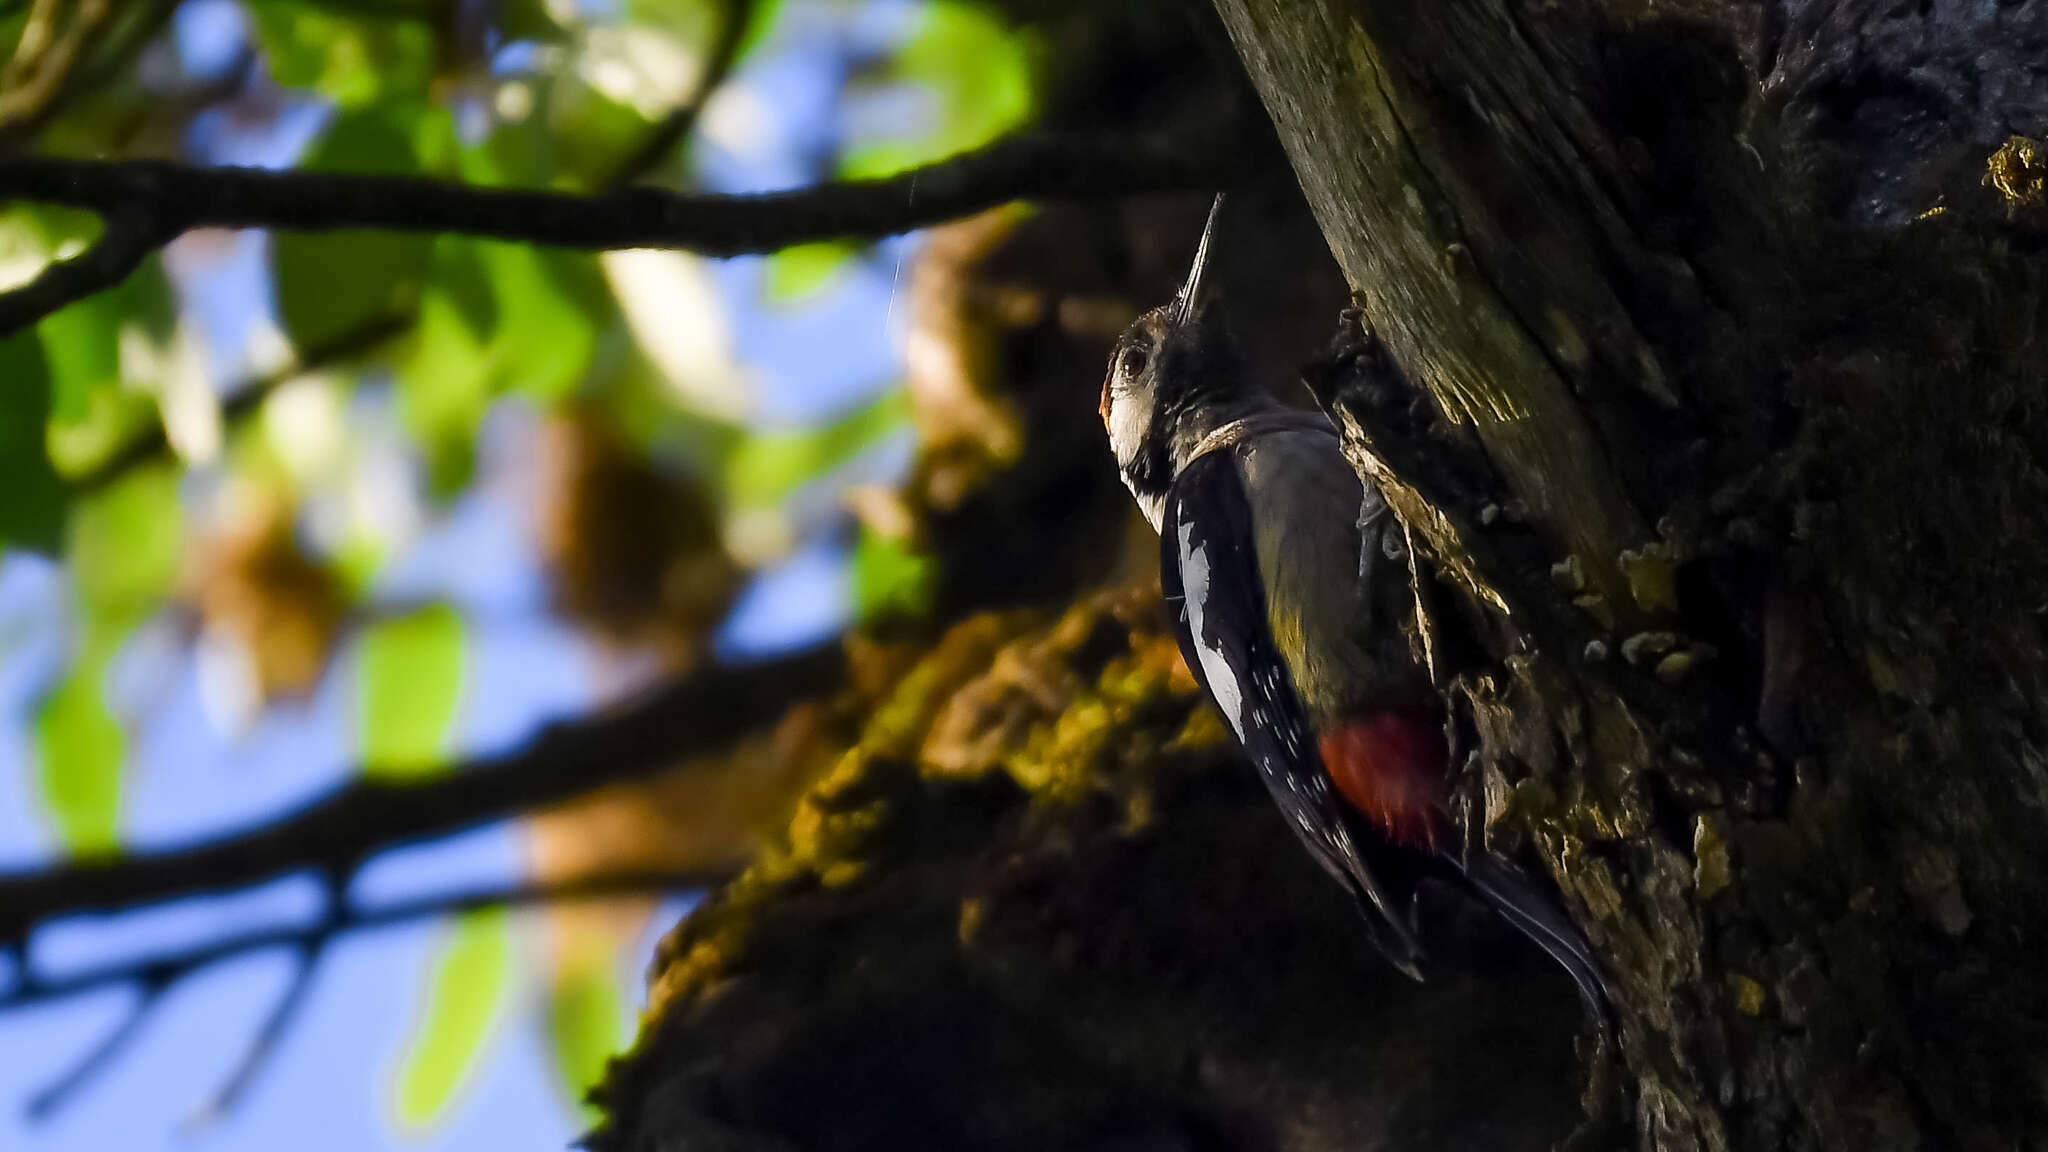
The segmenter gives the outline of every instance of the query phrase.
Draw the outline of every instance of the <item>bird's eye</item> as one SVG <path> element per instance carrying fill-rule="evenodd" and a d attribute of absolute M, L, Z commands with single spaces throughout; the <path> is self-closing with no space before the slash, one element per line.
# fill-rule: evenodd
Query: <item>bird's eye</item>
<path fill-rule="evenodd" d="M 1128 379 L 1133 379 L 1143 374 L 1149 365 L 1150 351 L 1142 345 L 1131 345 L 1120 351 L 1117 360 L 1117 369 L 1119 376 Z"/>

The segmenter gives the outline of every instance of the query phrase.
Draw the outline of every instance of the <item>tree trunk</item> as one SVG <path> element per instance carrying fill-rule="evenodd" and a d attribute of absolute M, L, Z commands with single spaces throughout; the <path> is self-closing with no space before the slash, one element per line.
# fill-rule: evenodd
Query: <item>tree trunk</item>
<path fill-rule="evenodd" d="M 1613 972 L 1637 1141 L 1655 1148 L 2015 1147 L 2043 1137 L 2043 757 L 2044 422 L 2039 259 L 1979 179 L 2008 127 L 2042 127 L 2048 89 L 2038 69 L 1989 72 L 2041 38 L 2044 5 L 1538 5 L 1499 0 L 1219 0 L 1219 10 L 1275 122 L 1316 215 L 1379 340 L 1320 381 L 1361 473 L 1380 483 L 1429 556 L 1470 602 L 1490 660 L 1443 673 L 1474 738 L 1467 810 L 1547 863 Z"/>
<path fill-rule="evenodd" d="M 1383 488 L 1410 532 L 1418 575 L 1416 637 L 1453 703 L 1467 834 L 1547 869 L 1610 969 L 1620 1027 L 1614 1065 L 1591 1068 L 1592 1136 L 1661 1149 L 2048 1147 L 2048 1012 L 2041 981 L 2048 801 L 2043 625 L 2048 613 L 2048 358 L 2043 358 L 2042 166 L 2010 133 L 2048 134 L 2047 4 L 1529 0 L 1218 0 L 1217 7 L 1364 316 L 1313 381 L 1362 473 Z M 1447 910 L 1431 935 L 1468 943 L 1428 985 L 1412 985 L 1375 962 L 1337 893 L 1298 855 L 1180 670 L 1145 591 L 1083 602 L 1062 617 L 971 617 L 915 657 L 868 649 L 869 680 L 814 737 L 848 750 L 799 814 L 791 845 L 686 922 L 663 950 L 642 1040 L 610 1077 L 598 1147 L 1538 1148 L 1563 1136 L 1580 1114 L 1569 986 L 1491 924 Z"/>

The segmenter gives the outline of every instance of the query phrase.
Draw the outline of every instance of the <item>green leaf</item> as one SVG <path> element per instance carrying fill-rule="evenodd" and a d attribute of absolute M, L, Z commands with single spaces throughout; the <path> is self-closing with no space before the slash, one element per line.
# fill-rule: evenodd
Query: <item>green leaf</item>
<path fill-rule="evenodd" d="M 999 15 L 988 6 L 963 0 L 929 0 L 921 9 L 920 23 L 896 57 L 891 70 L 897 79 L 927 88 L 937 103 L 937 123 L 925 135 L 859 144 L 847 150 L 841 165 L 843 175 L 855 178 L 880 177 L 981 146 L 1021 126 L 1034 111 L 1028 38 L 1006 27 Z"/>
<path fill-rule="evenodd" d="M 415 307 L 434 247 L 431 236 L 364 231 L 328 233 L 279 233 L 272 238 L 272 258 L 278 311 L 286 333 L 300 349 L 318 347 L 381 316 L 403 314 Z M 339 115 L 302 166 L 309 170 L 401 174 L 435 170 L 445 143 L 438 128 L 446 128 L 446 113 L 415 112 L 412 119 L 374 110 Z"/>
<path fill-rule="evenodd" d="M 184 537 L 176 474 L 168 466 L 137 470 L 78 504 L 67 522 L 67 564 L 78 605 L 80 650 L 64 681 L 41 702 L 35 721 L 35 745 L 41 796 L 65 844 L 74 853 L 102 853 L 115 849 L 126 738 L 104 695 L 106 676 L 123 637 L 160 608 L 178 581 Z"/>
<path fill-rule="evenodd" d="M 583 380 L 595 352 L 600 317 L 609 318 L 612 302 L 594 257 L 526 245 L 485 242 L 478 249 L 498 304 L 499 321 L 492 348 L 492 368 L 500 385 L 544 403 L 562 400 Z"/>
<path fill-rule="evenodd" d="M 823 241 L 798 245 L 780 250 L 767 257 L 766 264 L 765 290 L 770 302 L 781 304 L 790 303 L 820 292 L 834 280 L 861 251 L 860 245 L 845 241 Z"/>
<path fill-rule="evenodd" d="M 435 245 L 432 273 L 421 298 L 414 342 L 397 366 L 397 407 L 406 428 L 425 454 L 430 490 L 438 496 L 450 496 L 467 482 L 473 469 L 476 435 L 490 402 L 491 366 L 488 354 L 490 336 L 498 321 L 498 308 L 474 241 L 446 236 Z"/>
<path fill-rule="evenodd" d="M 98 463 L 106 454 L 158 418 L 150 387 L 161 381 L 150 373 L 165 364 L 176 327 L 175 300 L 159 259 L 153 255 L 120 284 L 76 302 L 39 321 L 34 327 L 49 385 L 49 418 L 42 448 L 60 474 L 74 473 Z M 91 214 L 33 206 L 16 206 L 0 222 L 0 244 L 11 280 L 26 275 L 61 254 L 70 255 L 98 238 L 102 226 Z"/>
<path fill-rule="evenodd" d="M 545 0 L 499 0 L 495 6 L 495 18 L 498 33 L 505 42 L 531 41 L 547 43 L 559 42 L 566 38 L 565 30 L 552 14 Z"/>
<path fill-rule="evenodd" d="M 553 83 L 545 129 L 550 133 L 555 161 L 554 184 L 584 190 L 603 178 L 608 178 L 622 159 L 637 152 L 647 138 L 652 122 L 637 109 L 589 86 L 580 75 L 562 75 Z"/>
<path fill-rule="evenodd" d="M 117 848 L 122 775 L 126 749 L 126 736 L 104 697 L 104 682 L 112 651 L 90 652 L 41 703 L 33 726 L 41 798 L 67 851 L 80 856 L 111 854 Z M 93 646 L 111 649 L 113 644 Z"/>
<path fill-rule="evenodd" d="M 507 914 L 503 908 L 487 908 L 463 915 L 455 922 L 451 937 L 435 964 L 428 991 L 425 1014 L 399 1071 L 397 1108 L 400 1121 L 413 1129 L 430 1126 L 441 1118 L 473 1070 L 507 998 L 512 951 Z"/>
<path fill-rule="evenodd" d="M 936 572 L 930 558 L 916 552 L 907 542 L 881 536 L 864 526 L 854 549 L 851 562 L 852 599 L 855 618 L 863 622 L 894 616 L 921 616 L 930 613 Z"/>
<path fill-rule="evenodd" d="M 776 504 L 796 487 L 839 466 L 909 423 L 911 407 L 907 390 L 896 386 L 848 413 L 818 427 L 786 431 L 753 433 L 740 442 L 727 461 L 726 484 L 730 499 L 741 505 Z"/>
<path fill-rule="evenodd" d="M 625 997 L 618 974 L 605 965 L 589 964 L 558 979 L 550 994 L 548 1021 L 558 1078 L 572 1100 L 580 1102 L 603 1074 L 607 1061 L 620 1049 L 626 1037 L 623 1024 Z M 593 1112 L 586 1118 L 596 1120 Z"/>
<path fill-rule="evenodd" d="M 78 504 L 71 517 L 66 548 L 72 582 L 79 596 L 81 613 L 92 625 L 123 633 L 159 608 L 178 582 L 184 543 L 183 522 L 176 472 L 168 466 L 138 469 Z"/>
<path fill-rule="evenodd" d="M 771 35 L 785 6 L 784 0 L 757 0 L 753 5 L 748 28 L 743 34 L 735 58 L 736 64 L 745 62 Z"/>
<path fill-rule="evenodd" d="M 627 0 L 623 14 L 627 20 L 645 23 L 673 31 L 688 33 L 687 38 L 701 49 L 708 49 L 711 41 L 721 33 L 719 23 L 732 5 L 716 0 Z M 756 0 L 749 7 L 747 27 L 742 31 L 735 58 L 736 63 L 745 61 L 771 35 L 784 7 L 783 0 Z"/>
<path fill-rule="evenodd" d="M 402 97 L 423 98 L 428 94 L 435 71 L 434 28 L 425 17 L 437 9 L 423 4 L 417 16 L 377 11 L 344 11 L 338 6 L 298 0 L 251 0 L 248 6 L 272 78 L 281 86 L 313 90 L 347 109 Z"/>
<path fill-rule="evenodd" d="M 464 686 L 467 656 L 464 625 L 460 614 L 450 605 L 434 605 L 412 614 L 380 622 L 364 635 L 357 663 L 360 740 L 366 775 L 382 779 L 404 779 L 430 775 L 445 769 Z"/>
<path fill-rule="evenodd" d="M 722 9 L 728 6 L 719 0 L 626 0 L 620 13 L 622 25 L 640 25 L 658 29 L 691 44 L 701 46 L 708 43 L 723 18 Z"/>
<path fill-rule="evenodd" d="M 12 544 L 54 553 L 62 536 L 68 492 L 51 463 L 45 444 L 51 401 L 51 383 L 40 343 L 31 333 L 17 333 L 0 342 L 0 494 L 0 550 Z"/>

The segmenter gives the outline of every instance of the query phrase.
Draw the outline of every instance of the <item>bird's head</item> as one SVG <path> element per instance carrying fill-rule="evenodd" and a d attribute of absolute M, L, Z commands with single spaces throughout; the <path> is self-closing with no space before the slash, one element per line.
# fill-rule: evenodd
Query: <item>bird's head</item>
<path fill-rule="evenodd" d="M 1147 514 L 1157 522 L 1156 511 L 1182 462 L 1175 453 L 1190 448 L 1202 422 L 1194 418 L 1206 407 L 1231 400 L 1244 376 L 1216 301 L 1215 278 L 1209 274 L 1214 237 L 1224 198 L 1220 194 L 1213 204 L 1186 281 L 1171 301 L 1142 315 L 1117 339 L 1102 386 L 1099 409 L 1121 474 Z"/>

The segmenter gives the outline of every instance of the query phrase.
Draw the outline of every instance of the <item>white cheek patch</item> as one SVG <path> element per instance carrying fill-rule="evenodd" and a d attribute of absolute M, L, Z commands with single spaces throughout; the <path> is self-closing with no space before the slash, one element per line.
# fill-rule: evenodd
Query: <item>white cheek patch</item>
<path fill-rule="evenodd" d="M 1179 525 L 1179 542 L 1182 559 L 1182 581 L 1191 634 L 1211 693 L 1241 743 L 1245 732 L 1241 688 L 1221 649 L 1207 640 L 1204 615 L 1211 567 L 1204 548 L 1192 544 L 1192 525 Z"/>
<path fill-rule="evenodd" d="M 1113 397 L 1108 422 L 1112 449 L 1120 466 L 1127 467 L 1137 459 L 1142 448 L 1149 421 L 1149 405 L 1138 403 L 1136 397 Z"/>

